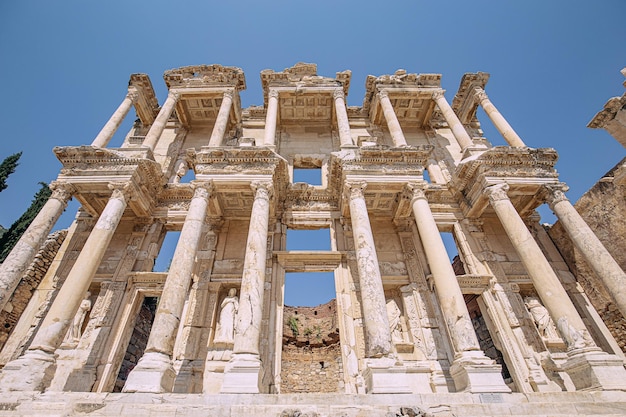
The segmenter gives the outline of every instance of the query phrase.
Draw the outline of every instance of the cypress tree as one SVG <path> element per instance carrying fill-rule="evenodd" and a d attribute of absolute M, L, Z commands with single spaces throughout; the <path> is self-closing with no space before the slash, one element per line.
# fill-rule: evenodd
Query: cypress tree
<path fill-rule="evenodd" d="M 4 159 L 0 165 L 0 192 L 8 187 L 7 186 L 6 181 L 10 174 L 14 172 L 18 164 L 18 161 L 21 156 L 22 152 L 19 152 L 8 157 Z"/>
<path fill-rule="evenodd" d="M 36 193 L 30 206 L 22 215 L 19 219 L 14 222 L 11 226 L 0 238 L 0 262 L 4 261 L 12 249 L 33 220 L 47 201 L 51 194 L 51 190 L 46 183 L 40 181 L 41 188 Z"/>

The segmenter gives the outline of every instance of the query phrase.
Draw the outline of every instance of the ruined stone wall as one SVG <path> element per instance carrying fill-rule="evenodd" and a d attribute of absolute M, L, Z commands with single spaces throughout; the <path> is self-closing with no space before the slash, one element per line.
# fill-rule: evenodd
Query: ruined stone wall
<path fill-rule="evenodd" d="M 5 309 L 0 312 L 0 322 L 2 325 L 0 328 L 0 349 L 3 347 L 29 302 L 34 292 L 44 277 L 56 255 L 67 234 L 67 230 L 60 230 L 50 234 L 36 255 L 33 261 L 24 274 L 21 280 L 13 294 L 10 298 Z"/>
<path fill-rule="evenodd" d="M 622 269 L 626 269 L 626 202 L 626 186 L 622 184 L 626 175 L 626 158 L 624 158 L 576 202 L 574 206 L 614 258 Z M 582 256 L 574 247 L 569 237 L 559 221 L 547 230 L 549 235 L 554 242 L 570 269 L 584 289 L 594 307 L 598 311 L 622 350 L 626 353 L 626 320 L 613 303 L 609 293 L 599 277 L 592 271 Z"/>
<path fill-rule="evenodd" d="M 337 323 L 336 299 L 315 307 L 284 307 L 282 359 L 281 374 L 281 393 L 308 392 L 338 392 L 343 390 L 343 368 Z"/>

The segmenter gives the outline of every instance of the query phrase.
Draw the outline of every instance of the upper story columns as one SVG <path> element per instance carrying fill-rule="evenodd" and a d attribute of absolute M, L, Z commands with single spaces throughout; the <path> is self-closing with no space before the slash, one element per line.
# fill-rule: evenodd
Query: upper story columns
<path fill-rule="evenodd" d="M 348 117 L 346 109 L 345 96 L 343 89 L 337 88 L 333 93 L 334 102 L 335 106 L 335 112 L 337 120 L 340 142 L 342 148 L 349 147 L 353 147 L 353 143 L 350 130 L 350 126 Z"/>
<path fill-rule="evenodd" d="M 443 91 L 440 90 L 433 93 L 432 97 L 442 113 L 460 147 L 462 152 L 469 147 L 473 145 L 473 141 L 468 134 L 463 125 L 445 98 Z"/>
<path fill-rule="evenodd" d="M 233 100 L 234 91 L 228 90 L 223 93 L 223 96 L 219 111 L 217 116 L 209 142 L 209 146 L 214 147 L 221 146 L 223 142 L 224 136 L 228 122 Z"/>
<path fill-rule="evenodd" d="M 378 93 L 377 96 L 380 102 L 384 115 L 385 119 L 391 135 L 393 142 L 394 146 L 398 147 L 407 146 L 407 143 L 405 138 L 403 132 L 390 100 L 387 92 L 383 90 Z"/>
<path fill-rule="evenodd" d="M 276 89 L 271 89 L 268 93 L 268 104 L 267 109 L 264 136 L 264 145 L 272 147 L 275 146 L 276 128 L 277 124 L 278 110 L 279 93 Z"/>
<path fill-rule="evenodd" d="M 515 147 L 525 147 L 526 145 L 492 103 L 485 92 L 482 88 L 475 88 L 475 95 L 479 103 L 494 125 L 510 146 Z"/>
<path fill-rule="evenodd" d="M 133 105 L 137 101 L 139 94 L 136 88 L 131 86 L 129 89 L 127 94 L 120 105 L 99 133 L 92 143 L 92 146 L 101 147 L 106 147 Z"/>
<path fill-rule="evenodd" d="M 175 90 L 170 90 L 166 100 L 149 130 L 143 142 L 143 146 L 153 150 L 162 134 L 169 119 L 173 112 L 181 94 Z"/>

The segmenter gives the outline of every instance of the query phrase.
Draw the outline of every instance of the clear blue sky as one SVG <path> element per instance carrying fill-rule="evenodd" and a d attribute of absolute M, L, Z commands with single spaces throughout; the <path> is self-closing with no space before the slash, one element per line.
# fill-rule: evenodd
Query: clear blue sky
<path fill-rule="evenodd" d="M 561 156 L 556 168 L 571 188 L 568 195 L 573 202 L 626 154 L 625 150 L 604 131 L 586 129 L 586 124 L 610 97 L 623 94 L 621 69 L 626 65 L 626 2 L 622 0 L 590 1 L 410 1 L 388 2 L 358 1 L 239 1 L 235 2 L 39 1 L 0 1 L 0 78 L 4 82 L 0 104 L 0 159 L 23 150 L 19 168 L 8 180 L 9 188 L 0 193 L 0 224 L 8 228 L 28 206 L 38 188 L 37 181 L 52 182 L 61 166 L 52 153 L 53 146 L 90 144 L 124 96 L 130 73 L 149 73 L 161 104 L 167 93 L 161 76 L 165 70 L 187 65 L 217 63 L 244 69 L 248 88 L 242 95 L 242 105 L 262 104 L 259 71 L 268 68 L 279 71 L 300 61 L 318 63 L 318 74 L 333 77 L 335 72 L 350 69 L 353 73 L 348 105 L 361 105 L 366 75 L 390 74 L 400 67 L 415 73 L 441 73 L 447 99 L 451 102 L 463 72 L 483 71 L 492 74 L 486 90 L 493 102 L 530 147 L 554 147 Z M 487 137 L 494 144 L 505 144 L 483 115 L 481 119 Z M 62 228 L 68 226 L 78 205 L 74 202 L 59 224 Z M 120 131 L 125 133 L 134 118 L 131 114 Z M 547 210 L 541 210 L 545 220 L 551 221 Z M 111 145 L 122 143 L 118 136 Z"/>

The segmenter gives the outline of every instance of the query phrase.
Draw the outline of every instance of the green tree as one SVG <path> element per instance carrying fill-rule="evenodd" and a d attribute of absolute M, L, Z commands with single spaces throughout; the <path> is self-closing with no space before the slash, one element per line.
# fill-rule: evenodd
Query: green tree
<path fill-rule="evenodd" d="M 19 152 L 8 157 L 4 159 L 0 165 L 0 192 L 8 187 L 7 186 L 6 181 L 10 174 L 14 172 L 18 164 L 18 161 L 22 154 L 22 152 Z"/>
<path fill-rule="evenodd" d="M 19 219 L 14 222 L 11 226 L 0 238 L 0 262 L 3 262 L 22 235 L 47 201 L 51 194 L 51 190 L 45 182 L 39 182 L 41 187 L 36 193 L 30 206 L 22 215 Z"/>

